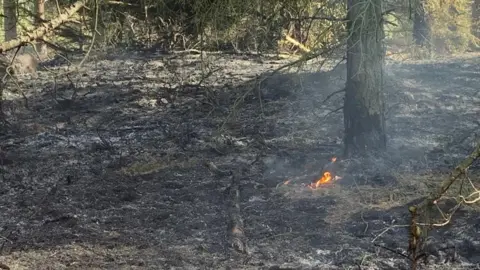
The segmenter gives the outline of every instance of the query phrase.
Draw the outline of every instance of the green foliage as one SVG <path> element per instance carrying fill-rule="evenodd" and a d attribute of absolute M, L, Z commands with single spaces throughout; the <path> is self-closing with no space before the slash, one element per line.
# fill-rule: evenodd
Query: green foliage
<path fill-rule="evenodd" d="M 383 17 L 388 22 L 385 26 L 385 32 L 389 51 L 393 53 L 395 58 L 402 59 L 413 57 L 416 58 L 428 58 L 435 54 L 440 55 L 455 53 L 460 53 L 468 50 L 471 45 L 479 44 L 478 41 L 472 33 L 475 29 L 472 25 L 472 0 L 413 0 L 408 2 L 404 2 L 393 0 L 387 0 L 390 6 L 386 8 L 395 10 Z M 429 34 L 427 46 L 423 47 L 416 46 L 413 37 L 415 10 L 419 8 L 421 1 L 424 1 L 426 10 L 427 22 L 429 25 Z"/>
<path fill-rule="evenodd" d="M 431 23 L 431 42 L 437 52 L 442 53 L 454 53 L 463 52 L 467 50 L 469 46 L 475 38 L 471 32 L 471 0 L 428 0 L 426 3 L 426 8 L 430 17 Z"/>
<path fill-rule="evenodd" d="M 90 1 L 90 6 L 75 18 L 80 24 L 68 24 L 70 36 L 80 34 L 92 36 L 94 32 L 95 18 L 95 3 L 99 3 L 99 17 L 97 22 L 96 39 L 101 46 L 115 46 L 120 44 L 130 46 L 142 45 L 155 46 L 167 49 L 195 49 L 251 51 L 281 51 L 294 52 L 299 50 L 298 46 L 287 40 L 286 36 L 313 50 L 322 50 L 344 42 L 346 37 L 345 20 L 346 15 L 345 2 L 338 0 L 201 0 L 194 1 L 180 0 L 146 0 L 142 1 L 125 0 L 121 1 Z M 431 28 L 431 43 L 438 52 L 461 52 L 466 50 L 470 44 L 479 44 L 472 33 L 471 6 L 472 0 L 425 0 Z M 385 32 L 387 41 L 408 46 L 412 41 L 412 22 L 409 16 L 419 0 L 412 0 L 410 6 L 407 2 L 395 0 L 386 0 L 386 9 L 393 7 L 396 13 L 390 12 L 385 16 Z M 33 0 L 19 1 L 19 33 L 33 29 Z M 56 2 L 47 1 L 46 6 L 46 16 L 49 20 L 57 15 Z M 64 1 L 59 1 L 61 7 L 68 4 Z M 68 39 L 68 33 L 63 39 Z"/>
<path fill-rule="evenodd" d="M 272 51 L 280 48 L 289 50 L 296 46 L 289 43 L 284 43 L 285 35 L 289 35 L 301 43 L 311 48 L 320 48 L 338 42 L 344 29 L 343 22 L 339 20 L 330 20 L 330 18 L 345 18 L 344 3 L 326 0 L 209 0 L 187 1 L 170 0 L 156 1 L 145 1 L 141 4 L 133 0 L 114 5 L 108 3 L 102 4 L 100 15 L 100 26 L 105 32 L 103 36 L 110 44 L 121 43 L 131 43 L 156 44 L 168 49 L 177 48 L 229 49 L 243 51 Z M 310 17 L 321 17 L 326 19 L 310 19 Z M 91 12 L 89 17 L 94 16 Z"/>
<path fill-rule="evenodd" d="M 122 0 L 120 1 L 89 1 L 89 7 L 73 17 L 78 23 L 68 23 L 56 32 L 51 41 L 61 41 L 61 46 L 76 46 L 84 38 L 77 35 L 92 37 L 95 32 L 97 46 L 154 46 L 167 49 L 192 49 L 254 51 L 298 51 L 298 46 L 286 41 L 287 36 L 311 49 L 323 49 L 344 40 L 345 25 L 344 18 L 346 14 L 343 1 L 319 0 L 200 0 L 196 1 L 178 0 L 146 0 L 142 1 Z M 34 0 L 19 1 L 19 34 L 33 30 Z M 47 1 L 45 5 L 47 20 L 57 16 L 57 1 Z M 69 5 L 66 1 L 58 1 L 61 9 Z M 97 22 L 95 4 L 99 5 Z"/>

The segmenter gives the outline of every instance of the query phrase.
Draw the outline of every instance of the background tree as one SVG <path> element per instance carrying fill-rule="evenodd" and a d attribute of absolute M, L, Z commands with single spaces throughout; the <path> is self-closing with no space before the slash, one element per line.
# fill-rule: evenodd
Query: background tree
<path fill-rule="evenodd" d="M 472 7 L 471 0 L 426 0 L 425 5 L 426 12 L 428 13 L 431 32 L 431 41 L 437 53 L 441 55 L 447 54 L 464 52 L 468 49 L 474 38 L 472 34 L 472 24 L 471 9 Z"/>
<path fill-rule="evenodd" d="M 8 41 L 16 38 L 17 36 L 17 15 L 16 0 L 3 0 L 4 22 L 4 26 L 5 40 Z"/>
<path fill-rule="evenodd" d="M 346 93 L 344 105 L 345 145 L 345 155 L 350 156 L 354 154 L 375 150 L 384 150 L 386 146 L 385 119 L 384 114 L 383 77 L 384 54 L 383 41 L 384 36 L 382 14 L 382 0 L 349 0 L 348 4 L 347 25 L 349 35 L 347 42 L 347 74 Z"/>
<path fill-rule="evenodd" d="M 45 0 L 35 0 L 34 5 L 35 3 L 35 11 L 34 16 L 35 14 L 34 21 L 35 24 L 38 28 L 45 20 Z M 46 55 L 47 53 L 47 48 L 45 43 L 41 42 L 37 42 L 36 46 L 36 50 L 43 59 Z"/>
<path fill-rule="evenodd" d="M 414 10 L 413 21 L 413 37 L 416 44 L 422 47 L 430 45 L 430 27 L 429 23 L 428 16 L 425 6 L 425 0 L 418 0 L 414 2 L 413 12 Z"/>

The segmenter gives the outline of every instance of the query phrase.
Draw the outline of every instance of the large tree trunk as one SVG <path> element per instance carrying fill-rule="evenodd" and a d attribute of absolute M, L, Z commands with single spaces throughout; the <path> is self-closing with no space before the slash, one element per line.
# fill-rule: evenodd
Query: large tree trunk
<path fill-rule="evenodd" d="M 5 41 L 8 41 L 16 38 L 17 37 L 17 33 L 16 24 L 17 26 L 16 0 L 3 0 L 4 21 Z"/>
<path fill-rule="evenodd" d="M 425 0 L 417 0 L 414 8 L 413 29 L 413 37 L 417 45 L 422 46 L 429 46 L 430 42 L 430 27 L 425 7 Z"/>
<path fill-rule="evenodd" d="M 41 25 L 45 20 L 45 0 L 35 0 L 35 20 L 34 20 L 36 27 L 40 27 Z M 45 59 L 47 55 L 47 48 L 45 43 L 40 41 L 37 41 L 36 45 L 36 49 L 42 59 Z"/>
<path fill-rule="evenodd" d="M 480 0 L 474 0 L 472 4 L 472 33 L 476 38 L 480 39 Z"/>
<path fill-rule="evenodd" d="M 382 17 L 382 0 L 348 0 L 348 24 L 349 36 L 347 42 L 347 74 L 346 93 L 344 105 L 345 145 L 345 156 L 350 156 L 356 154 L 361 154 L 375 150 L 385 150 L 386 144 L 383 86 L 384 49 L 383 42 L 384 35 Z"/>

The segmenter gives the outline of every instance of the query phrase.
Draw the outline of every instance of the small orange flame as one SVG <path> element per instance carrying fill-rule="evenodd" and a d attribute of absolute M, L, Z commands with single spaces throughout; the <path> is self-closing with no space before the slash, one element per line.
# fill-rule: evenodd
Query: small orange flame
<path fill-rule="evenodd" d="M 331 173 L 329 172 L 325 172 L 321 178 L 314 183 L 310 184 L 309 187 L 313 189 L 315 189 L 319 188 L 320 185 L 325 184 L 331 181 L 332 179 Z"/>
<path fill-rule="evenodd" d="M 316 189 L 320 188 L 320 186 L 337 180 L 342 179 L 342 177 L 335 175 L 335 169 L 330 166 L 331 164 L 336 162 L 337 161 L 337 157 L 332 157 L 331 159 L 331 163 L 327 164 L 324 168 L 324 172 L 321 178 L 312 183 L 311 183 L 307 185 L 306 186 L 312 189 Z M 288 185 L 294 181 L 294 179 L 287 179 L 282 183 L 277 185 L 277 188 L 278 187 L 283 184 L 284 185 Z M 326 170 L 330 167 L 331 171 Z M 334 176 L 331 176 L 333 172 Z M 307 166 L 311 166 L 310 164 Z"/>
<path fill-rule="evenodd" d="M 311 189 L 316 189 L 320 187 L 320 185 L 328 183 L 332 181 L 333 180 L 337 180 L 342 178 L 337 176 L 333 177 L 332 176 L 331 172 L 327 171 L 326 171 L 320 179 L 315 182 L 308 185 L 308 187 L 313 188 Z M 331 162 L 332 163 L 336 162 L 337 158 L 336 157 L 332 157 Z"/>

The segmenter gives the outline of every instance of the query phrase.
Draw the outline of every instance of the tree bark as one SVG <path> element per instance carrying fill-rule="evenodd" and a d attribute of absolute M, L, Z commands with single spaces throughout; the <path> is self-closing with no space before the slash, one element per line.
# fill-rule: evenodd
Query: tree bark
<path fill-rule="evenodd" d="M 45 20 L 45 0 L 35 0 L 35 16 L 34 20 L 36 27 L 40 27 Z M 45 43 L 40 41 L 37 41 L 36 45 L 36 49 L 41 58 L 46 58 L 47 54 L 47 48 Z"/>
<path fill-rule="evenodd" d="M 17 22 L 16 1 L 16 0 L 3 0 L 4 20 L 5 42 L 16 38 L 17 36 L 17 30 L 16 28 Z"/>
<path fill-rule="evenodd" d="M 385 119 L 384 114 L 383 77 L 384 55 L 385 53 L 383 43 L 384 36 L 382 16 L 382 0 L 348 0 L 347 26 L 349 33 L 347 44 L 347 73 L 346 92 L 344 105 L 345 149 L 345 157 L 372 151 L 384 150 L 386 146 Z"/>
<path fill-rule="evenodd" d="M 429 46 L 430 42 L 430 26 L 427 13 L 425 7 L 425 0 L 417 0 L 417 4 L 414 9 L 413 32 L 413 37 L 416 44 L 420 46 Z"/>

